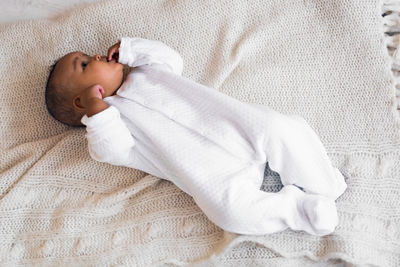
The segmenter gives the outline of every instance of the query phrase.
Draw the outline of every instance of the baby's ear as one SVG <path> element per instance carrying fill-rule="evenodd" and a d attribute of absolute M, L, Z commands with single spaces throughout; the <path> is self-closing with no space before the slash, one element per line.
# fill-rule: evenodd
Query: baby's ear
<path fill-rule="evenodd" d="M 72 104 L 74 108 L 75 109 L 80 112 L 86 111 L 85 110 L 85 109 L 82 104 L 81 101 L 81 96 L 79 95 L 77 95 L 73 98 L 72 103 Z"/>

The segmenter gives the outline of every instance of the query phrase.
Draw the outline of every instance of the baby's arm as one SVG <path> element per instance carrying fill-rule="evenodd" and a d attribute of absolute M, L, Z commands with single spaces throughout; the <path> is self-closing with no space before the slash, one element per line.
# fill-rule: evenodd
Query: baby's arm
<path fill-rule="evenodd" d="M 109 106 L 104 110 L 90 117 L 84 115 L 81 121 L 86 126 L 88 146 L 89 152 L 92 158 L 101 162 L 106 162 L 115 165 L 125 166 L 134 160 L 134 151 L 135 141 L 133 137 L 123 121 L 121 120 L 119 111 L 114 106 Z"/>
<path fill-rule="evenodd" d="M 102 98 L 101 92 L 102 88 L 97 84 L 86 89 L 80 96 L 80 100 L 79 104 L 85 111 L 86 115 L 83 116 L 81 120 L 86 127 L 89 152 L 92 158 L 101 162 L 106 162 L 115 165 L 126 165 L 134 159 L 133 148 L 134 150 L 135 143 L 134 139 L 124 123 L 121 119 L 119 111 L 115 107 L 109 106 Z"/>
<path fill-rule="evenodd" d="M 176 74 L 181 75 L 183 68 L 183 61 L 178 52 L 159 41 L 136 38 L 122 37 L 120 43 L 110 48 L 108 52 L 108 59 L 113 58 L 115 53 L 119 52 L 118 61 L 123 64 L 127 64 L 131 67 L 136 67 L 144 65 L 155 65 L 155 64 L 167 66 L 169 70 Z"/>

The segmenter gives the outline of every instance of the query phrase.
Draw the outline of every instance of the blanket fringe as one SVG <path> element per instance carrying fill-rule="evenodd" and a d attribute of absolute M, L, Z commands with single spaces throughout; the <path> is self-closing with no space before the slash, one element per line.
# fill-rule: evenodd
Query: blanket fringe
<path fill-rule="evenodd" d="M 391 63 L 392 78 L 395 90 L 395 101 L 396 99 L 395 107 L 400 114 L 400 0 L 383 0 L 382 8 L 384 38 L 384 40 L 390 57 Z"/>

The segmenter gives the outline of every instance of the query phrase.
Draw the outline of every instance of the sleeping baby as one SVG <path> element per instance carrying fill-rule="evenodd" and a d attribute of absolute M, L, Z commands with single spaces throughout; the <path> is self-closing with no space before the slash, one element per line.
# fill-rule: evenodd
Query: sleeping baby
<path fill-rule="evenodd" d="M 183 65 L 182 57 L 173 49 L 158 41 L 125 37 L 109 48 L 107 56 L 89 56 L 81 52 L 73 52 L 62 57 L 51 70 L 46 87 L 46 105 L 51 115 L 60 122 L 73 126 L 85 126 L 89 152 L 92 158 L 101 162 L 138 169 L 171 182 L 190 195 L 209 219 L 224 230 L 238 234 L 259 235 L 277 232 L 289 228 L 320 236 L 332 233 L 338 223 L 335 201 L 346 189 L 344 178 L 338 169 L 333 167 L 323 145 L 315 132 L 301 116 L 285 115 L 262 105 L 246 103 L 181 76 Z M 274 193 L 260 190 L 267 166 L 279 174 L 283 185 L 281 191 Z M 132 68 L 124 81 L 123 64 Z"/>

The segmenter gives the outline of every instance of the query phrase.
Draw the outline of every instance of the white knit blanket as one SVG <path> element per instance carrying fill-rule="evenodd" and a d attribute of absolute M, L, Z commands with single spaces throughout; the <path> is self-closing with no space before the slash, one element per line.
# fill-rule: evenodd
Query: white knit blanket
<path fill-rule="evenodd" d="M 152 0 L 148 1 L 113 0 L 87 6 L 53 20 L 39 20 L 0 26 L 0 146 L 0 266 L 28 265 L 52 266 L 61 265 L 120 265 L 141 266 L 182 265 L 199 263 L 203 266 L 297 266 L 319 261 L 335 266 L 344 262 L 385 266 L 400 266 L 400 120 L 395 86 L 396 78 L 391 71 L 392 61 L 387 51 L 383 25 L 385 20 L 393 27 L 395 19 L 389 15 L 382 19 L 382 2 L 377 0 L 317 1 L 286 1 L 264 0 L 244 1 L 226 0 L 216 1 Z M 89 54 L 102 53 L 121 36 L 135 36 L 162 41 L 180 52 L 185 62 L 183 75 L 243 101 L 266 105 L 286 114 L 298 114 L 304 117 L 320 137 L 334 165 L 347 175 L 348 190 L 337 201 L 340 223 L 333 235 L 318 237 L 299 232 L 288 231 L 266 236 L 238 236 L 223 231 L 208 220 L 191 198 L 171 183 L 132 169 L 101 164 L 91 159 L 88 153 L 83 129 L 72 129 L 58 123 L 48 115 L 44 103 L 44 89 L 49 67 L 58 58 L 71 51 L 80 50 Z M 387 0 L 387 10 L 400 10 L 399 2 Z"/>

